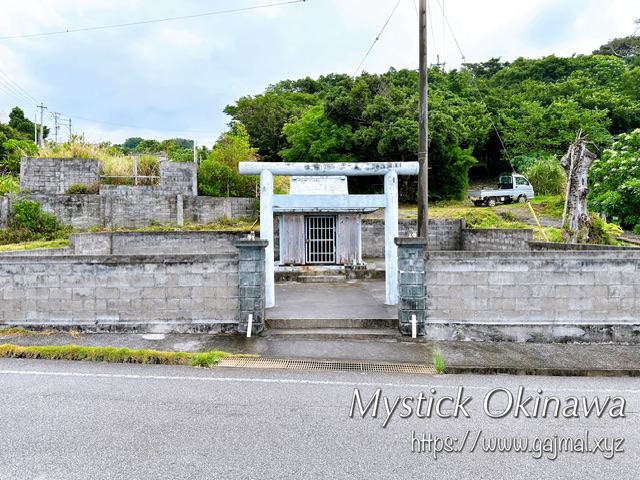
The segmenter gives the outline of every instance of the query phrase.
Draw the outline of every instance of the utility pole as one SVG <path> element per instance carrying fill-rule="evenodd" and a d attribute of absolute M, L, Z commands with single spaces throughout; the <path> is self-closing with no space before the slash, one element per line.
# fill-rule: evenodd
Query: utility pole
<path fill-rule="evenodd" d="M 427 55 L 427 11 L 426 0 L 420 0 L 419 13 L 419 116 L 419 135 L 418 160 L 419 164 L 418 185 L 418 236 L 426 239 L 428 235 L 428 78 Z"/>
<path fill-rule="evenodd" d="M 54 129 L 55 139 L 56 145 L 58 142 L 58 134 L 59 128 L 58 119 L 60 115 L 60 113 L 58 112 L 53 112 L 52 114 L 54 118 Z"/>
<path fill-rule="evenodd" d="M 38 140 L 38 146 L 42 148 L 43 146 L 44 148 L 43 126 L 43 116 L 44 110 L 48 107 L 44 107 L 43 103 L 41 103 L 41 105 L 37 107 L 41 109 L 40 114 L 40 128 Z"/>

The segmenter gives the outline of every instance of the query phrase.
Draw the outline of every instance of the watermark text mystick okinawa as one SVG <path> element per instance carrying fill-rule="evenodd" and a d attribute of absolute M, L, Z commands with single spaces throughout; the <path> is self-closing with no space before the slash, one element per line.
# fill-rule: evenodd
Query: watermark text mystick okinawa
<path fill-rule="evenodd" d="M 484 395 L 480 404 L 482 413 L 491 418 L 503 418 L 509 416 L 517 418 L 600 418 L 604 417 L 617 418 L 626 418 L 627 401 L 621 396 L 566 396 L 546 395 L 542 389 L 538 388 L 530 392 L 521 386 L 515 391 L 502 387 L 492 388 Z M 407 419 L 414 416 L 418 418 L 470 418 L 474 398 L 470 395 L 465 395 L 463 386 L 459 386 L 454 395 L 440 395 L 435 388 L 428 389 L 428 394 L 421 390 L 414 395 L 398 396 L 386 396 L 380 388 L 371 393 L 363 393 L 356 387 L 352 396 L 349 413 L 350 418 L 359 417 L 364 418 L 368 416 L 382 421 L 381 426 L 386 427 L 392 419 Z"/>

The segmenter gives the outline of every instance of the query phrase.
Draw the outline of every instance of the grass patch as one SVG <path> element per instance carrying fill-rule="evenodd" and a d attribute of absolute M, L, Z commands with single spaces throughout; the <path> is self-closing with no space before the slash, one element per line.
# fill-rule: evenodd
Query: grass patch
<path fill-rule="evenodd" d="M 562 218 L 564 207 L 565 198 L 561 195 L 546 195 L 542 196 L 537 196 L 533 199 L 530 202 L 537 215 L 555 218 Z"/>
<path fill-rule="evenodd" d="M 23 328 L 12 327 L 10 328 L 0 329 L 0 337 L 13 337 L 35 335 L 52 335 L 56 333 L 50 330 L 46 330 L 38 332 L 28 330 Z"/>
<path fill-rule="evenodd" d="M 126 348 L 104 347 L 86 347 L 74 345 L 56 346 L 21 346 L 9 344 L 0 345 L 0 357 L 11 358 L 23 358 L 61 360 L 90 361 L 116 363 L 152 364 L 171 365 L 188 365 L 202 367 L 209 367 L 216 364 L 224 357 L 230 354 L 220 351 L 213 351 L 196 353 L 176 352 L 167 352 L 143 349 L 135 350 Z"/>
<path fill-rule="evenodd" d="M 444 357 L 442 353 L 439 348 L 436 348 L 434 352 L 433 353 L 433 359 L 432 357 L 434 367 L 437 373 L 437 374 L 441 374 L 445 373 L 446 367 Z"/>
<path fill-rule="evenodd" d="M 0 251 L 9 251 L 30 250 L 50 248 L 60 248 L 69 246 L 69 242 L 68 238 L 66 239 L 59 239 L 48 241 L 36 241 L 16 243 L 5 245 L 0 245 Z"/>

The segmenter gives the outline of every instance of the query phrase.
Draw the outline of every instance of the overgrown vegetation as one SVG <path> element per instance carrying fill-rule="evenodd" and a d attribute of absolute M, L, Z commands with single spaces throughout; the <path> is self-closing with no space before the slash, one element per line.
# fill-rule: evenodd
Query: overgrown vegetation
<path fill-rule="evenodd" d="M 39 203 L 29 200 L 22 200 L 15 203 L 13 207 L 15 214 L 11 220 L 8 228 L 0 229 L 0 245 L 15 244 L 19 244 L 27 242 L 66 240 L 68 236 L 73 230 L 72 228 L 61 224 L 55 216 L 42 210 Z"/>
<path fill-rule="evenodd" d="M 67 194 L 99 194 L 99 184 L 95 183 L 91 185 L 81 184 L 75 184 L 70 186 L 67 190 Z"/>
<path fill-rule="evenodd" d="M 608 221 L 617 223 L 623 228 L 640 234 L 640 127 L 629 134 L 621 134 L 611 148 L 606 150 L 601 159 L 597 159 L 591 167 L 589 177 L 591 192 L 588 198 L 590 207 L 596 211 L 604 213 Z"/>
<path fill-rule="evenodd" d="M 253 197 L 258 196 L 259 180 L 258 176 L 240 175 L 238 168 L 238 162 L 255 161 L 256 149 L 250 147 L 248 134 L 242 125 L 236 125 L 234 129 L 220 137 L 213 148 L 198 168 L 198 184 L 200 192 L 205 195 L 221 197 Z"/>
<path fill-rule="evenodd" d="M 8 175 L 0 177 L 0 197 L 8 193 L 19 193 L 20 189 L 19 179 L 12 175 Z"/>
<path fill-rule="evenodd" d="M 566 174 L 559 161 L 556 155 L 552 155 L 539 154 L 537 155 L 515 157 L 512 161 L 514 168 L 528 178 L 534 189 L 536 195 L 564 195 L 567 181 Z"/>
<path fill-rule="evenodd" d="M 176 365 L 188 365 L 202 367 L 212 367 L 229 354 L 217 350 L 206 352 L 193 353 L 179 352 L 168 352 L 142 349 L 136 350 L 125 348 L 103 347 L 87 347 L 74 345 L 56 346 L 21 346 L 9 344 L 0 345 L 0 357 L 11 358 L 24 358 L 58 360 L 94 361 L 99 362 Z"/>

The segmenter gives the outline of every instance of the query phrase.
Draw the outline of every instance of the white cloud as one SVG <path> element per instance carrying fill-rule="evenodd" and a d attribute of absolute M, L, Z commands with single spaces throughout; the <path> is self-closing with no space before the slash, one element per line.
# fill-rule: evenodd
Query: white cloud
<path fill-rule="evenodd" d="M 302 3 L 165 22 L 48 36 L 0 40 L 0 69 L 49 109 L 71 115 L 75 129 L 83 130 L 89 139 L 121 142 L 130 135 L 161 139 L 177 136 L 192 138 L 209 145 L 220 135 L 229 119 L 221 110 L 242 96 L 259 94 L 270 84 L 283 80 L 334 73 L 353 74 L 389 17 L 398 0 L 308 0 Z M 429 62 L 447 61 L 447 68 L 456 68 L 463 61 L 448 27 L 444 22 L 439 4 L 443 5 L 448 21 L 468 62 L 482 62 L 496 56 L 509 61 L 521 56 L 536 58 L 551 54 L 563 56 L 590 52 L 610 39 L 633 33 L 633 21 L 640 16 L 637 0 L 608 0 L 604 8 L 602 0 L 486 0 L 431 0 Z M 271 0 L 213 0 L 205 3 L 194 0 L 102 0 L 98 2 L 78 0 L 23 0 L 5 3 L 0 21 L 0 32 L 6 36 L 88 28 L 265 5 Z M 383 72 L 391 68 L 417 68 L 418 36 L 416 0 L 402 0 L 361 68 L 370 72 Z M 0 90 L 0 108 L 7 112 L 17 104 L 31 117 L 37 111 L 33 102 L 21 102 Z"/>

